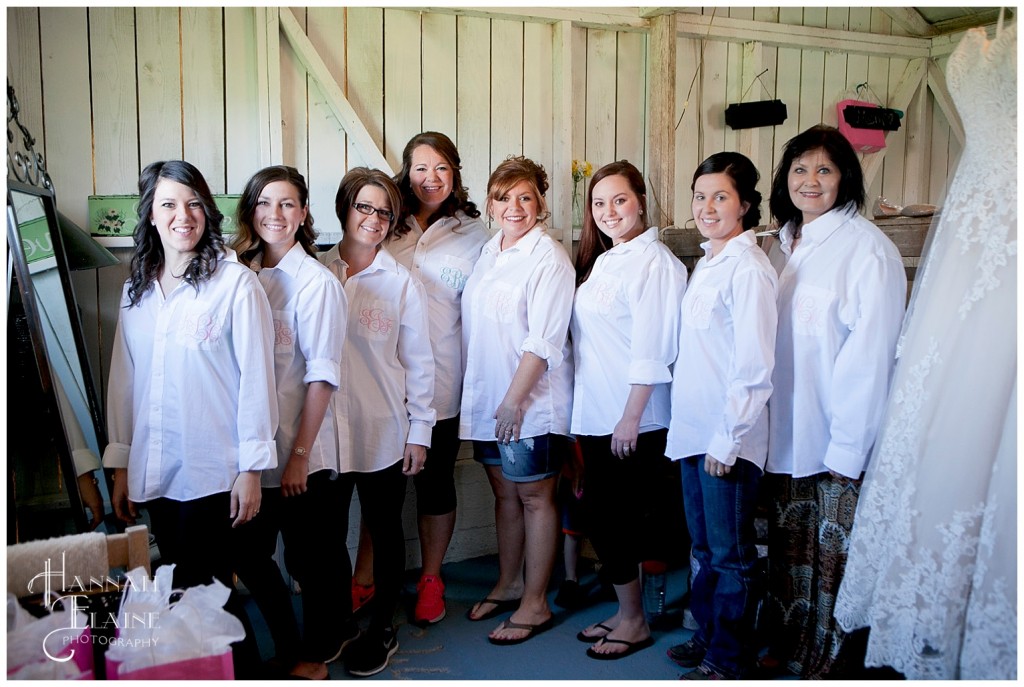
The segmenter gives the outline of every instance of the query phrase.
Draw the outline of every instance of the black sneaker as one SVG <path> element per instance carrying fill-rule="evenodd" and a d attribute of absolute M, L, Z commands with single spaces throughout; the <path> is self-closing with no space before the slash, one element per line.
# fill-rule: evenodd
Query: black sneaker
<path fill-rule="evenodd" d="M 683 667 L 696 667 L 701 664 L 707 652 L 707 648 L 698 642 L 692 638 L 681 644 L 673 646 L 667 650 L 667 654 L 670 659 L 677 664 Z"/>
<path fill-rule="evenodd" d="M 387 667 L 389 660 L 397 651 L 399 646 L 395 630 L 392 626 L 380 632 L 367 631 L 348 646 L 344 654 L 345 669 L 352 675 L 358 677 L 366 677 L 374 675 L 382 671 Z"/>

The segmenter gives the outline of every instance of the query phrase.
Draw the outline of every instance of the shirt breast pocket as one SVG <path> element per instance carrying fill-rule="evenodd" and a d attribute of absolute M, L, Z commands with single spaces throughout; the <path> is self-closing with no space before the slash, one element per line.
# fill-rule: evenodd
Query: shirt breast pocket
<path fill-rule="evenodd" d="M 293 310 L 272 310 L 274 333 L 274 348 L 275 354 L 282 354 L 291 353 L 294 349 L 296 341 L 296 327 L 295 314 Z"/>
<path fill-rule="evenodd" d="M 361 336 L 370 340 L 381 341 L 387 340 L 397 327 L 397 319 L 391 303 L 384 301 L 375 300 L 362 303 L 357 313 L 356 332 Z"/>
<path fill-rule="evenodd" d="M 440 266 L 440 283 L 445 287 L 450 290 L 458 293 L 462 292 L 473 268 L 473 262 L 453 255 L 445 255 Z"/>
<path fill-rule="evenodd" d="M 683 324 L 693 329 L 709 329 L 712 318 L 712 314 L 719 299 L 719 290 L 709 286 L 696 286 L 687 290 L 683 300 L 682 313 Z"/>
<path fill-rule="evenodd" d="M 826 335 L 829 313 L 836 299 L 836 292 L 816 286 L 806 284 L 797 287 L 794 292 L 792 307 L 792 317 L 794 332 L 799 335 L 820 337 Z"/>
<path fill-rule="evenodd" d="M 183 308 L 177 329 L 177 341 L 181 346 L 192 350 L 209 351 L 218 350 L 222 344 L 224 317 L 223 313 L 219 312 L 209 303 L 202 301 L 195 301 L 187 303 Z"/>

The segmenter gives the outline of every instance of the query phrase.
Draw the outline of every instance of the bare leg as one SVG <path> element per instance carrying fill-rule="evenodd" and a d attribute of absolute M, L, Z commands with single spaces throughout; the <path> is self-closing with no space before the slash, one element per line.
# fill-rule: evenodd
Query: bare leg
<path fill-rule="evenodd" d="M 499 556 L 499 578 L 495 586 L 487 596 L 494 599 L 505 600 L 521 597 L 524 586 L 523 577 L 524 526 L 523 511 L 516 489 L 516 485 L 503 477 L 500 466 L 489 466 L 485 466 L 495 499 L 495 514 Z M 472 610 L 472 617 L 475 618 L 492 610 L 493 605 L 478 603 Z"/>
<path fill-rule="evenodd" d="M 615 590 L 619 603 L 619 609 L 615 616 L 602 623 L 614 629 L 607 633 L 608 638 L 633 642 L 642 641 L 651 635 L 643 610 L 640 580 L 638 579 L 624 585 L 614 585 Z M 626 646 L 619 644 L 607 644 L 603 642 L 597 642 L 592 649 L 595 653 L 609 654 L 620 653 L 627 650 Z M 594 632 L 593 635 L 600 635 L 600 632 Z"/>
<path fill-rule="evenodd" d="M 545 622 L 552 614 L 546 598 L 547 589 L 557 553 L 558 525 L 558 515 L 555 499 L 556 478 L 552 477 L 541 481 L 515 484 L 523 508 L 525 532 L 525 586 L 521 604 L 511 617 L 512 622 L 535 625 Z M 518 629 L 503 629 L 499 627 L 489 635 L 496 639 L 513 639 L 527 635 L 529 631 Z"/>
<path fill-rule="evenodd" d="M 419 515 L 418 522 L 422 562 L 422 574 L 440 576 L 440 568 L 453 535 L 456 519 L 456 511 L 441 515 Z"/>

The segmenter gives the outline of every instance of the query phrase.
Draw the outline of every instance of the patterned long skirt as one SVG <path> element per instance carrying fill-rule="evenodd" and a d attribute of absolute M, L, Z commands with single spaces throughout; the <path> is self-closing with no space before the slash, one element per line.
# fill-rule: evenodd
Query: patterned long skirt
<path fill-rule="evenodd" d="M 767 473 L 764 477 L 763 491 L 769 515 L 768 549 L 769 559 L 768 593 L 765 602 L 765 620 L 770 638 L 769 655 L 783 664 L 787 669 L 803 678 L 843 677 L 862 666 L 862 641 L 848 642 L 849 636 L 839 628 L 833 616 L 836 595 L 846 565 L 849 541 L 862 481 L 833 477 L 828 472 L 803 478 L 793 478 L 789 475 Z"/>

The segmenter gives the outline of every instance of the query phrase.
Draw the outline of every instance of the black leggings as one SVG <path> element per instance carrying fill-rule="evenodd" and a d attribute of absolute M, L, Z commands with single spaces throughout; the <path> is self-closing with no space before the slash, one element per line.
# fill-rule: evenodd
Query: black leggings
<path fill-rule="evenodd" d="M 664 534 L 667 524 L 657 511 L 662 487 L 664 467 L 670 462 L 664 455 L 667 433 L 666 428 L 638 434 L 636 453 L 622 460 L 611 453 L 611 436 L 577 436 L 584 460 L 583 504 L 588 534 L 612 584 L 625 585 L 637 579 L 639 563 L 644 560 L 666 560 L 667 538 Z"/>
<path fill-rule="evenodd" d="M 259 665 L 259 653 L 250 622 L 240 598 L 234 588 L 231 549 L 232 531 L 230 513 L 230 492 L 224 492 L 188 501 L 177 501 L 166 498 L 154 499 L 143 504 L 147 510 L 160 553 L 160 564 L 175 564 L 173 586 L 181 589 L 210 583 L 215 578 L 232 590 L 224 609 L 241 620 L 246 634 L 246 638 L 232 645 L 236 679 L 254 679 Z"/>
<path fill-rule="evenodd" d="M 459 416 L 439 421 L 433 427 L 431 438 L 431 447 L 427 449 L 426 468 L 414 476 L 418 515 L 445 515 L 456 510 L 457 500 L 454 478 L 454 469 L 461 442 L 458 436 Z"/>
<path fill-rule="evenodd" d="M 345 543 L 324 538 L 324 524 L 338 522 L 340 508 L 337 482 L 332 480 L 330 471 L 323 470 L 308 476 L 307 491 L 299 496 L 284 498 L 279 487 L 265 488 L 259 515 L 251 522 L 233 531 L 234 557 L 237 574 L 252 594 L 269 628 L 275 644 L 276 657 L 284 661 L 324 662 L 334 656 L 342 640 L 351 634 L 344 619 L 351 614 L 351 595 L 337 593 L 335 580 L 351 575 Z M 289 572 L 299 583 L 302 589 L 303 629 L 301 646 L 290 593 L 272 556 L 275 552 L 279 530 L 283 538 L 285 563 Z"/>
<path fill-rule="evenodd" d="M 366 473 L 356 472 L 341 473 L 338 478 L 339 519 L 331 528 L 334 532 L 347 533 L 349 508 L 353 489 L 358 489 L 362 518 L 371 538 L 374 554 L 373 567 L 375 590 L 375 598 L 369 630 L 373 633 L 392 627 L 405 568 L 405 545 L 402 514 L 408 478 L 402 472 L 402 460 L 393 465 L 380 471 Z M 351 576 L 350 571 L 347 578 L 338 580 L 344 590 L 349 588 Z M 347 553 L 344 538 L 338 544 Z"/>

